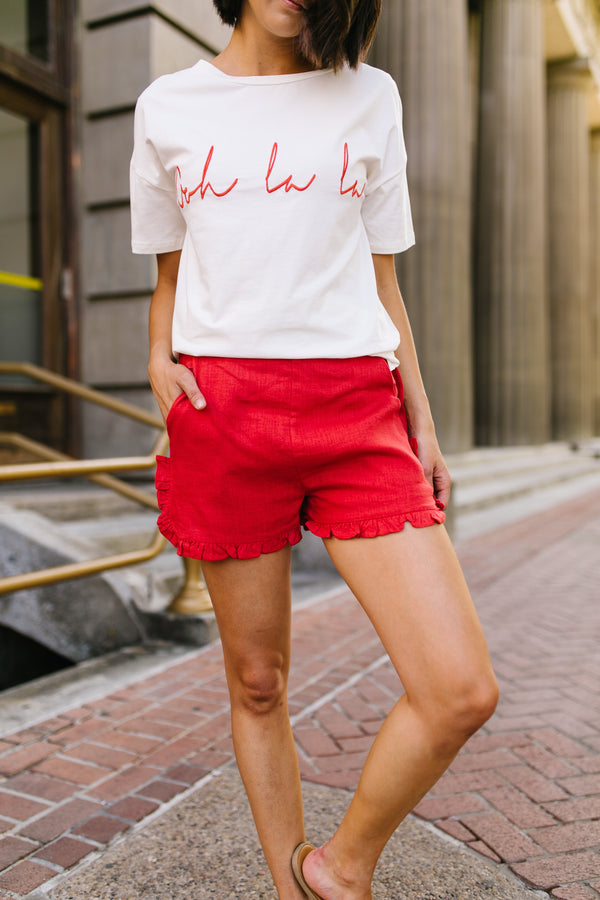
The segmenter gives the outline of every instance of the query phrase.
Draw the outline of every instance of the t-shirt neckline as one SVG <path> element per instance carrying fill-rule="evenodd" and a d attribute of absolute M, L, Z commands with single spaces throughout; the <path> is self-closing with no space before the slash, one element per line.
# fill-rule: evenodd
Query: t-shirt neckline
<path fill-rule="evenodd" d="M 201 59 L 197 64 L 214 75 L 216 78 L 225 82 L 246 84 L 263 85 L 268 85 L 294 82 L 323 75 L 333 70 L 327 68 L 323 69 L 310 70 L 302 72 L 270 75 L 253 75 L 249 76 L 233 75 L 224 72 L 207 60 Z"/>

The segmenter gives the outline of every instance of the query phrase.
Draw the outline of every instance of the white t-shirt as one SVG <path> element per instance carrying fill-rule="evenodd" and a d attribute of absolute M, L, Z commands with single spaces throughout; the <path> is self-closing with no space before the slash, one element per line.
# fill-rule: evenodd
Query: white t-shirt
<path fill-rule="evenodd" d="M 199 356 L 278 358 L 344 358 L 379 354 L 394 364 L 399 335 L 378 297 L 371 255 L 401 252 L 415 243 L 406 178 L 406 154 L 402 132 L 400 99 L 392 77 L 370 66 L 270 76 L 229 76 L 204 60 L 194 66 L 155 80 L 138 99 L 135 118 L 135 143 L 131 166 L 132 252 L 157 254 L 182 249 L 173 320 L 173 351 Z"/>

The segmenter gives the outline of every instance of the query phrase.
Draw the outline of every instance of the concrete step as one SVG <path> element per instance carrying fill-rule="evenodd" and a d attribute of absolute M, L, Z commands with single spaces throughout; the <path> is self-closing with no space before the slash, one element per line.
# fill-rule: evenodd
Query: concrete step
<path fill-rule="evenodd" d="M 558 483 L 546 485 L 528 493 L 504 499 L 500 498 L 492 505 L 467 511 L 463 509 L 456 515 L 453 536 L 454 543 L 459 544 L 474 537 L 514 523 L 528 516 L 547 511 L 549 515 L 553 515 L 553 509 L 563 503 L 600 490 L 600 469 L 586 475 L 562 481 Z"/>
<path fill-rule="evenodd" d="M 471 483 L 482 480 L 489 480 L 491 476 L 501 476 L 506 473 L 511 474 L 518 471 L 527 471 L 538 467 L 553 466 L 564 462 L 568 465 L 577 460 L 589 460 L 594 458 L 593 452 L 586 450 L 574 450 L 565 441 L 536 446 L 476 448 L 459 454 L 445 456 L 456 483 Z"/>
<path fill-rule="evenodd" d="M 108 553 L 121 553 L 141 549 L 149 544 L 156 529 L 157 512 L 150 509 L 123 514 L 94 516 L 93 518 L 75 519 L 59 523 L 56 527 L 56 531 L 66 536 L 74 533 L 100 546 Z"/>
<path fill-rule="evenodd" d="M 564 442 L 532 447 L 506 448 L 481 448 L 446 458 L 454 481 L 452 498 L 454 518 L 453 537 L 456 544 L 472 537 L 515 522 L 527 516 L 550 509 L 554 506 L 591 491 L 600 490 L 600 445 L 598 441 L 589 441 L 574 447 Z"/>
<path fill-rule="evenodd" d="M 143 632 L 134 607 L 135 596 L 143 594 L 146 589 L 144 577 L 131 570 L 126 579 L 106 571 L 86 578 L 84 591 L 79 580 L 70 580 L 58 584 L 26 589 L 0 597 L 0 624 L 28 637 L 74 663 L 142 640 Z M 67 538 L 59 533 L 51 520 L 29 509 L 16 509 L 8 503 L 0 503 L 0 574 L 7 575 L 37 571 L 101 556 L 96 545 L 73 533 Z"/>
<path fill-rule="evenodd" d="M 527 460 L 512 466 L 497 466 L 491 465 L 486 473 L 480 472 L 480 466 L 472 473 L 466 470 L 454 476 L 454 498 L 456 514 L 467 513 L 539 491 L 566 481 L 575 480 L 600 471 L 600 461 L 590 458 L 575 457 L 556 460 Z"/>
<path fill-rule="evenodd" d="M 112 516 L 134 514 L 143 508 L 138 503 L 83 479 L 70 481 L 62 480 L 51 480 L 35 482 L 19 482 L 1 485 L 0 500 L 18 509 L 30 510 L 41 514 L 55 522 L 65 522 Z M 134 480 L 135 487 L 154 497 L 154 488 L 152 479 Z M 149 508 L 150 516 L 155 514 Z"/>

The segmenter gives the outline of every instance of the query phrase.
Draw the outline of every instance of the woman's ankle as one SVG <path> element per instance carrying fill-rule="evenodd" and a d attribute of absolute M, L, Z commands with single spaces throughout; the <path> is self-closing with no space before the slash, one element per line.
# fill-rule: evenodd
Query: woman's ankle
<path fill-rule="evenodd" d="M 365 867 L 360 859 L 352 859 L 339 851 L 335 844 L 335 839 L 333 838 L 324 845 L 315 849 L 306 859 L 303 866 L 304 877 L 316 893 L 328 900 L 338 900 L 338 898 L 357 898 L 357 900 L 368 900 L 371 896 L 370 888 L 372 872 L 365 871 Z"/>

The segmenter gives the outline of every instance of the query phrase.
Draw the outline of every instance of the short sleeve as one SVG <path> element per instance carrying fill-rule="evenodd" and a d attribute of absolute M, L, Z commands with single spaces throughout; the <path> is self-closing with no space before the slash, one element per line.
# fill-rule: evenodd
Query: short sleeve
<path fill-rule="evenodd" d="M 147 132 L 145 112 L 142 95 L 136 107 L 134 125 L 134 148 L 130 166 L 130 188 L 132 252 L 142 254 L 156 254 L 174 251 L 182 248 L 186 230 L 186 224 L 177 200 L 176 185 L 163 166 L 156 149 Z"/>
<path fill-rule="evenodd" d="M 368 179 L 362 209 L 362 216 L 372 253 L 384 254 L 399 253 L 411 247 L 415 241 L 406 173 L 407 157 L 403 135 L 401 102 L 395 82 L 389 77 L 389 101 L 386 105 L 384 113 L 387 119 L 387 126 L 381 130 L 385 136 L 382 153 L 378 165 Z"/>

